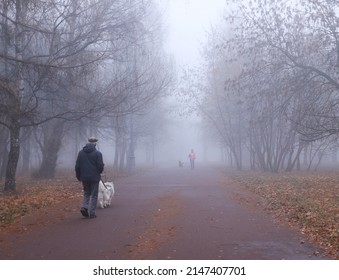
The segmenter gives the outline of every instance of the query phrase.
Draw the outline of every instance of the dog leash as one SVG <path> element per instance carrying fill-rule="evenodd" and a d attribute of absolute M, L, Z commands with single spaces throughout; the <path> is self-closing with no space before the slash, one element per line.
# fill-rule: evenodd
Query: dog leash
<path fill-rule="evenodd" d="M 100 180 L 103 184 L 106 189 L 108 189 L 101 177 L 100 176 Z"/>

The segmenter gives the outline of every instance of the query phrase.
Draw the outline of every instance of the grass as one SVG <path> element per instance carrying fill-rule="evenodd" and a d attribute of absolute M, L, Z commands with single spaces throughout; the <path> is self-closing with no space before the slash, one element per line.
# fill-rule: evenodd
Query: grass
<path fill-rule="evenodd" d="M 252 173 L 242 173 L 232 176 L 232 180 L 239 186 L 242 186 L 251 192 L 259 196 L 262 206 L 266 209 L 272 212 L 275 216 L 288 222 L 291 226 L 296 227 L 310 240 L 318 244 L 325 249 L 330 256 L 339 260 L 339 179 L 339 175 L 334 172 L 319 172 L 317 173 L 266 174 Z"/>

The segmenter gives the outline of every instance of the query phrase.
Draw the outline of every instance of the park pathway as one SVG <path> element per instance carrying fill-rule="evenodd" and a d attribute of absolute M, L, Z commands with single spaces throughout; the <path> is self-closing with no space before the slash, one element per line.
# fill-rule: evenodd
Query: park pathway
<path fill-rule="evenodd" d="M 71 200 L 66 202 L 71 204 L 74 210 L 69 212 L 60 220 L 24 234 L 14 234 L 0 243 L 0 259 L 50 259 L 54 260 L 115 259 L 181 260 L 188 259 L 197 260 L 201 259 L 212 260 L 222 259 L 241 260 L 320 259 L 315 253 L 322 250 L 305 241 L 299 233 L 285 225 L 280 224 L 262 210 L 244 205 L 234 199 L 235 187 L 227 184 L 224 174 L 217 168 L 197 166 L 195 170 L 176 167 L 167 167 L 144 171 L 115 181 L 116 193 L 111 208 L 97 209 L 97 219 L 84 219 L 79 212 L 80 201 Z M 50 219 L 48 212 L 45 218 Z"/>

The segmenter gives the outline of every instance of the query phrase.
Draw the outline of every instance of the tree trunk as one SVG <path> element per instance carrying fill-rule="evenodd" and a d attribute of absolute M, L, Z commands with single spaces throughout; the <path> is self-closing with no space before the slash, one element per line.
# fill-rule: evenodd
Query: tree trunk
<path fill-rule="evenodd" d="M 30 169 L 31 147 L 31 136 L 32 132 L 31 128 L 25 128 L 27 129 L 22 129 L 24 130 L 23 135 L 24 135 L 22 143 L 22 149 L 21 147 L 22 153 L 22 157 L 21 155 L 22 161 L 21 172 L 24 174 L 28 174 Z"/>
<path fill-rule="evenodd" d="M 2 180 L 5 176 L 6 172 L 6 168 L 8 160 L 9 152 L 7 148 L 7 145 L 3 147 L 1 153 L 0 171 L 0 180 Z"/>
<path fill-rule="evenodd" d="M 16 193 L 16 172 L 19 158 L 20 150 L 20 144 L 19 140 L 20 132 L 21 99 L 23 95 L 24 91 L 24 82 L 22 76 L 22 66 L 20 61 L 22 60 L 23 42 L 22 28 L 24 20 L 23 20 L 25 13 L 25 8 L 27 8 L 27 2 L 22 2 L 21 0 L 17 0 L 15 3 L 16 20 L 15 25 L 15 55 L 19 62 L 16 65 L 16 78 L 14 84 L 10 87 L 8 87 L 9 91 L 8 91 L 10 98 L 9 103 L 12 111 L 9 117 L 10 121 L 9 129 L 10 131 L 10 152 L 9 150 L 6 172 L 5 186 L 4 191 L 10 193 Z"/>
<path fill-rule="evenodd" d="M 129 172 L 132 172 L 135 168 L 135 157 L 134 148 L 135 150 L 133 136 L 132 134 L 129 147 L 128 151 L 127 166 Z"/>
<path fill-rule="evenodd" d="M 8 142 L 9 136 L 8 129 L 6 128 L 2 128 L 0 132 L 0 142 L 2 146 L 1 150 L 0 163 L 0 180 L 5 177 L 6 169 L 8 158 L 9 151 L 8 150 Z"/>
<path fill-rule="evenodd" d="M 300 144 L 299 143 L 299 147 L 297 152 L 293 160 L 292 159 L 292 154 L 293 156 L 292 152 L 291 155 L 289 159 L 288 164 L 286 168 L 286 169 L 287 172 L 291 172 L 294 168 L 296 163 L 300 162 L 299 161 L 300 156 L 302 151 L 304 147 Z"/>
<path fill-rule="evenodd" d="M 9 152 L 7 165 L 6 172 L 5 188 L 4 189 L 5 192 L 14 193 L 16 192 L 16 173 L 20 150 L 19 138 L 20 132 L 20 127 L 19 123 L 15 122 L 10 129 L 10 150 Z"/>
<path fill-rule="evenodd" d="M 55 120 L 54 125 L 52 123 L 48 123 L 48 127 L 45 133 L 44 140 L 44 144 L 42 152 L 42 162 L 39 170 L 36 175 L 39 178 L 54 178 L 56 168 L 57 164 L 58 154 L 61 147 L 62 140 L 64 133 L 64 121 Z"/>
<path fill-rule="evenodd" d="M 118 136 L 116 136 L 115 143 L 115 152 L 114 159 L 113 168 L 116 170 L 118 170 L 119 166 L 119 157 L 120 145 L 120 141 Z"/>
<path fill-rule="evenodd" d="M 124 170 L 125 166 L 125 159 L 126 155 L 127 145 L 126 141 L 124 141 L 121 146 L 120 155 L 119 170 L 122 171 Z"/>

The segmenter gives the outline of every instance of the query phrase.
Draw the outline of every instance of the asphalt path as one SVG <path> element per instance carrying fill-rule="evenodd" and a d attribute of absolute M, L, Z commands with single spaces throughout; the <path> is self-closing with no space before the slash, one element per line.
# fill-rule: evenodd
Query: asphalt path
<path fill-rule="evenodd" d="M 305 241 L 305 237 L 293 229 L 275 220 L 267 213 L 259 208 L 250 207 L 237 201 L 233 196 L 237 191 L 234 186 L 228 185 L 225 175 L 219 168 L 198 166 L 193 170 L 173 166 L 143 171 L 128 177 L 122 178 L 115 182 L 115 194 L 111 207 L 104 209 L 97 209 L 97 219 L 86 219 L 81 216 L 79 199 L 66 201 L 72 210 L 64 213 L 65 204 L 59 207 L 61 218 L 23 234 L 11 234 L 9 238 L 0 243 L 0 259 L 28 259 L 39 260 L 43 259 L 62 260 L 111 259 L 126 260 L 130 259 L 165 260 L 216 260 L 220 259 L 243 260 L 275 260 L 288 259 L 293 260 L 324 259 L 320 255 L 321 249 Z M 44 217 L 35 217 L 42 219 L 51 220 L 57 211 L 44 213 Z"/>

